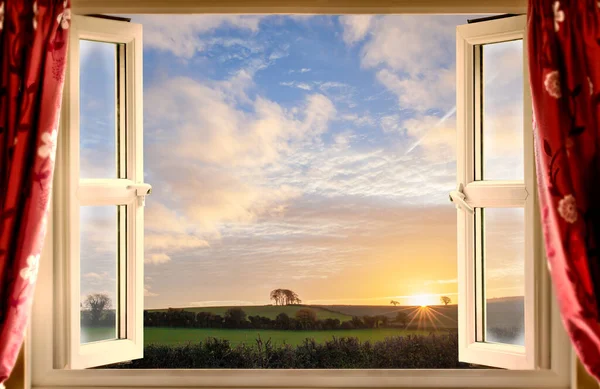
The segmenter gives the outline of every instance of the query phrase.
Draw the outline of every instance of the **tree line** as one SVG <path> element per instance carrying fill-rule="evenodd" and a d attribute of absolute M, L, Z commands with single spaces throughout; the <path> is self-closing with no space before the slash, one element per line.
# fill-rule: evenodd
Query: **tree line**
<path fill-rule="evenodd" d="M 300 308 L 293 317 L 283 312 L 277 315 L 275 319 L 257 315 L 248 316 L 242 308 L 236 307 L 227 310 L 223 316 L 209 312 L 193 312 L 182 309 L 170 308 L 165 311 L 144 311 L 144 327 L 173 327 L 196 328 L 256 329 L 297 330 L 326 330 L 349 329 L 387 328 L 394 327 L 406 328 L 409 317 L 406 312 L 398 312 L 394 318 L 383 315 L 352 317 L 349 321 L 341 321 L 336 318 L 319 319 L 315 311 L 309 308 Z"/>

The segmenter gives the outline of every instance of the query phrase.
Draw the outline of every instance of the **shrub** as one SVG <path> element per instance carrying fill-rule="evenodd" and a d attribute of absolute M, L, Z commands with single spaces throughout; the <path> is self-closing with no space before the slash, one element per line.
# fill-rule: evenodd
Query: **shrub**
<path fill-rule="evenodd" d="M 319 343 L 307 337 L 300 345 L 294 347 L 287 344 L 273 345 L 270 340 L 263 341 L 259 336 L 254 345 L 241 344 L 233 347 L 228 340 L 212 338 L 192 344 L 174 346 L 158 345 L 149 345 L 145 347 L 143 359 L 115 365 L 109 367 L 130 369 L 143 368 L 184 368 L 275 369 L 365 369 L 369 368 L 392 369 L 446 369 L 467 368 L 471 365 L 458 362 L 458 337 L 456 333 L 440 334 L 419 337 L 414 335 L 390 337 L 378 342 L 362 342 L 356 337 L 342 337 Z"/>

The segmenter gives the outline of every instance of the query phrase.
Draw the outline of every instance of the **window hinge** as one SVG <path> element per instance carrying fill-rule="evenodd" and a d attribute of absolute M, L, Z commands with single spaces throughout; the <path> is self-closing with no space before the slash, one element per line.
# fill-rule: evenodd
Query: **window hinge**
<path fill-rule="evenodd" d="M 457 209 L 461 208 L 471 213 L 474 213 L 474 208 L 468 204 L 465 200 L 466 196 L 463 192 L 463 188 L 462 184 L 460 184 L 457 189 L 450 192 L 449 195 L 450 201 L 454 203 Z"/>
<path fill-rule="evenodd" d="M 133 189 L 136 191 L 136 195 L 140 201 L 140 205 L 145 206 L 145 200 L 146 196 L 151 194 L 152 190 L 152 189 L 151 185 L 145 183 L 141 183 L 139 184 L 135 184 L 127 186 L 127 189 Z"/>

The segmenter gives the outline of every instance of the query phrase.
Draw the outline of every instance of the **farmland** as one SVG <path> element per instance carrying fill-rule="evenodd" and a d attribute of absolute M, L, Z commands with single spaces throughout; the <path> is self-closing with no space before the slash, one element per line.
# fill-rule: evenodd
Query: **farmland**
<path fill-rule="evenodd" d="M 457 306 L 378 306 L 338 305 L 324 306 L 295 304 L 289 305 L 194 307 L 147 310 L 144 314 L 144 359 L 112 367 L 121 368 L 308 368 L 361 368 L 365 367 L 396 368 L 464 368 L 469 366 L 458 362 Z M 522 345 L 523 337 L 519 324 L 523 319 L 523 298 L 487 300 L 487 341 Z M 84 326 L 82 330 L 82 341 L 89 342 L 114 338 L 114 327 Z"/>
<path fill-rule="evenodd" d="M 243 343 L 253 347 L 259 337 L 264 340 L 270 340 L 275 345 L 288 344 L 294 346 L 301 344 L 306 339 L 313 339 L 319 343 L 338 337 L 352 337 L 357 338 L 361 341 L 379 341 L 391 336 L 399 336 L 411 334 L 421 335 L 430 333 L 425 331 L 394 329 L 363 329 L 359 330 L 303 331 L 268 330 L 241 330 L 219 329 L 202 329 L 188 328 L 182 329 L 160 328 L 146 328 L 145 333 L 145 344 L 177 345 L 204 340 L 210 338 L 227 339 L 234 347 Z"/>
<path fill-rule="evenodd" d="M 308 308 L 315 312 L 317 321 L 324 321 L 328 319 L 338 320 L 342 323 L 350 321 L 354 317 L 376 317 L 387 316 L 391 321 L 391 325 L 373 328 L 298 329 L 290 330 L 268 328 L 191 328 L 176 326 L 145 326 L 145 345 L 178 345 L 201 341 L 211 338 L 228 340 L 234 346 L 241 344 L 253 345 L 258 337 L 264 340 L 270 340 L 275 344 L 297 345 L 307 338 L 320 342 L 341 337 L 354 337 L 362 341 L 378 341 L 388 337 L 435 333 L 444 333 L 457 330 L 457 305 L 425 307 L 427 308 L 401 306 L 397 307 L 383 306 L 307 306 L 303 305 L 291 306 L 267 306 L 241 306 L 247 317 L 265 317 L 275 321 L 277 315 L 283 313 L 293 318 L 299 310 Z M 488 306 L 488 324 L 491 330 L 487 334 L 493 339 L 495 327 L 501 329 L 495 333 L 502 335 L 507 329 L 511 330 L 523 317 L 523 306 L 522 299 L 505 299 L 497 301 L 491 300 Z M 86 327 L 81 335 L 86 343 L 109 338 L 114 334 L 114 328 L 98 327 Z M 201 312 L 224 316 L 231 307 L 194 307 L 182 309 L 186 312 L 197 313 Z M 399 312 L 407 312 L 407 321 L 401 327 L 392 321 Z M 165 312 L 169 309 L 147 310 L 147 312 Z M 519 339 L 513 340 L 518 343 Z"/>

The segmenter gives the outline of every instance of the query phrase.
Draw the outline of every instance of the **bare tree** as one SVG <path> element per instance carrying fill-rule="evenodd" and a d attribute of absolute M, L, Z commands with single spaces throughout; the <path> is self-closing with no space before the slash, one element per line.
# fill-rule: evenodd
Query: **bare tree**
<path fill-rule="evenodd" d="M 400 303 L 398 301 L 392 300 L 391 299 L 390 304 L 391 304 L 395 306 L 399 305 Z"/>
<path fill-rule="evenodd" d="M 110 309 L 112 304 L 111 300 L 107 294 L 103 293 L 95 293 L 87 296 L 83 303 L 83 307 L 89 311 L 91 316 L 92 323 L 98 323 L 101 319 L 104 312 Z"/>
<path fill-rule="evenodd" d="M 451 298 L 447 296 L 442 296 L 441 295 L 440 300 L 443 304 L 447 306 L 447 305 L 451 303 Z"/>

